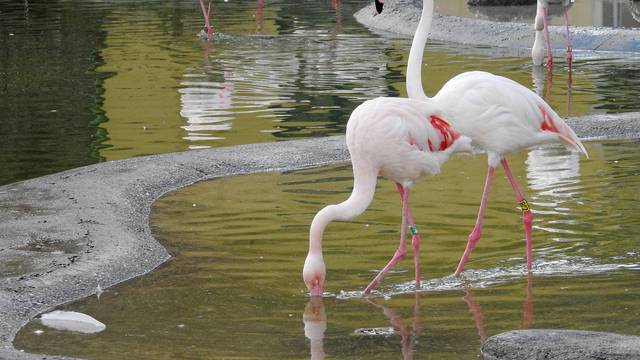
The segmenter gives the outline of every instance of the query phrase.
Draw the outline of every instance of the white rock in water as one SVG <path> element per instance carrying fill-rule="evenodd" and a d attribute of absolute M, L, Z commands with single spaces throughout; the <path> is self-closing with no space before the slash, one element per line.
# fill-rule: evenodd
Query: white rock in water
<path fill-rule="evenodd" d="M 77 312 L 56 310 L 52 312 L 41 315 L 41 319 L 42 325 L 59 330 L 64 330 L 90 334 L 91 333 L 95 333 L 103 331 L 106 327 L 106 325 L 88 315 Z"/>

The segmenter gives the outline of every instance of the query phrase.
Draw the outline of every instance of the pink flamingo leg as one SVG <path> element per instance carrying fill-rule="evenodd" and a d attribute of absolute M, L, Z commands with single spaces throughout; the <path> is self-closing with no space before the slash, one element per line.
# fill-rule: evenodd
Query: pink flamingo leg
<path fill-rule="evenodd" d="M 408 193 L 410 191 L 398 183 L 396 184 L 402 200 L 403 211 L 400 243 L 398 248 L 391 259 L 387 264 L 369 284 L 364 291 L 365 295 L 375 288 L 387 272 L 393 268 L 399 262 L 405 258 L 407 252 L 406 245 L 406 237 L 407 221 L 409 216 Z"/>
<path fill-rule="evenodd" d="M 409 228 L 412 236 L 412 245 L 414 252 L 414 258 L 415 280 L 415 285 L 416 289 L 420 289 L 420 246 L 421 238 L 416 224 L 410 208 L 408 204 L 408 196 L 406 200 L 407 208 L 407 218 L 408 224 L 410 224 Z"/>
<path fill-rule="evenodd" d="M 461 273 L 476 244 L 481 236 L 483 225 L 485 211 L 488 199 L 490 186 L 493 178 L 495 168 L 490 166 L 489 165 L 480 206 L 475 226 L 473 230 L 468 237 L 468 242 L 466 248 L 457 268 L 454 275 L 457 276 Z"/>
<path fill-rule="evenodd" d="M 506 159 L 502 159 L 501 163 L 504 169 L 505 173 L 511 184 L 517 200 L 523 212 L 523 222 L 525 231 L 526 241 L 527 269 L 531 270 L 532 264 L 532 229 L 533 215 L 529 207 L 528 203 L 524 197 L 513 176 L 510 170 Z"/>
<path fill-rule="evenodd" d="M 415 288 L 419 290 L 421 286 L 420 279 L 420 244 L 421 238 L 419 233 L 417 229 L 417 226 L 413 220 L 410 222 L 414 225 L 411 226 L 412 240 L 412 244 L 414 252 L 414 257 L 415 279 Z"/>
<path fill-rule="evenodd" d="M 207 40 L 211 40 L 212 35 L 213 31 L 210 22 L 211 2 L 212 1 L 209 1 L 207 9 L 206 7 L 205 9 L 204 0 L 200 0 L 200 5 L 201 9 L 205 22 L 205 27 L 207 30 Z"/>
<path fill-rule="evenodd" d="M 547 52 L 548 58 L 547 65 L 550 69 L 553 65 L 552 52 L 552 50 L 549 31 L 548 24 L 548 8 L 544 6 L 544 10 L 543 19 L 545 32 L 547 47 Z"/>
<path fill-rule="evenodd" d="M 564 9 L 564 14 L 566 26 L 566 30 L 567 36 L 566 34 L 567 44 L 567 61 L 569 65 L 569 69 L 571 70 L 572 64 L 572 52 L 571 41 L 570 24 L 568 12 L 568 6 L 564 6 L 563 11 Z"/>

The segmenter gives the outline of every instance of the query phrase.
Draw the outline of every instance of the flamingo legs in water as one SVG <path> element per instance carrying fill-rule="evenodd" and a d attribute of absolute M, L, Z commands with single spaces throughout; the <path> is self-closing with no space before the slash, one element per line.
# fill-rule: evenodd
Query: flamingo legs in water
<path fill-rule="evenodd" d="M 488 170 L 479 211 L 475 226 L 468 238 L 467 246 L 454 274 L 457 277 L 462 271 L 475 246 L 480 239 L 482 231 L 485 211 L 488 199 L 490 186 L 493 178 L 495 168 L 490 166 Z M 530 271 L 532 263 L 532 228 L 533 216 L 531 212 L 527 201 L 526 201 L 511 172 L 506 159 L 502 159 L 501 163 L 504 169 L 506 175 L 513 189 L 517 201 L 523 212 L 523 222 L 525 231 L 526 243 L 527 267 Z"/>
<path fill-rule="evenodd" d="M 572 66 L 572 50 L 571 41 L 570 24 L 568 12 L 568 6 L 563 6 L 563 11 L 565 19 L 566 34 L 567 48 L 567 60 L 570 70 Z M 551 68 L 553 64 L 552 55 L 552 50 L 549 31 L 548 28 L 548 8 L 544 6 L 544 14 L 543 18 L 544 24 L 548 58 L 547 63 L 547 67 Z"/>
<path fill-rule="evenodd" d="M 523 223 L 525 231 L 526 241 L 527 270 L 530 270 L 532 266 L 532 229 L 533 215 L 528 204 L 516 182 L 511 172 L 506 159 L 502 159 L 501 163 L 512 186 L 514 193 L 523 213 Z"/>
<path fill-rule="evenodd" d="M 480 206 L 475 226 L 473 230 L 468 237 L 468 242 L 466 248 L 457 268 L 455 272 L 455 276 L 458 276 L 463 269 L 465 264 L 479 239 L 480 239 L 482 231 L 485 211 L 488 199 L 490 186 L 494 175 L 495 168 L 489 165 Z"/>
<path fill-rule="evenodd" d="M 369 284 L 364 290 L 364 294 L 367 294 L 377 286 L 387 272 L 393 268 L 398 263 L 406 257 L 407 250 L 406 247 L 407 224 L 412 224 L 409 226 L 412 236 L 412 244 L 414 252 L 415 276 L 416 288 L 420 287 L 419 253 L 420 245 L 420 238 L 409 204 L 409 189 L 404 187 L 400 183 L 395 183 L 400 194 L 402 201 L 403 212 L 402 219 L 400 244 L 392 258 L 387 264 Z"/>
<path fill-rule="evenodd" d="M 548 58 L 547 63 L 548 68 L 551 68 L 553 65 L 552 50 L 549 31 L 548 26 L 548 8 L 544 6 L 543 13 L 543 18 L 545 33 L 547 48 L 547 54 Z"/>
<path fill-rule="evenodd" d="M 211 40 L 213 34 L 213 30 L 210 22 L 211 6 L 211 1 L 208 2 L 208 5 L 205 9 L 204 0 L 200 0 L 200 5 L 202 13 L 204 18 L 205 24 L 205 28 L 207 31 L 207 40 Z"/>
<path fill-rule="evenodd" d="M 563 8 L 565 20 L 566 28 L 567 51 L 567 61 L 569 66 L 569 70 L 571 70 L 572 64 L 572 52 L 571 39 L 571 35 L 569 27 L 569 23 L 568 6 L 564 6 Z"/>

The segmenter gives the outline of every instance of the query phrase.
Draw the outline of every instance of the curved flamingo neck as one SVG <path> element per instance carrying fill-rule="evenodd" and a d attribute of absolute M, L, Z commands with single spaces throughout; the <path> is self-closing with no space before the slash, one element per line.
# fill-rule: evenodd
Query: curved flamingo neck
<path fill-rule="evenodd" d="M 409 98 L 422 100 L 428 98 L 424 92 L 422 85 L 422 79 L 421 75 L 423 55 L 425 46 L 432 21 L 434 5 L 434 0 L 423 0 L 423 7 L 419 23 L 415 32 L 409 56 L 406 80 L 407 93 Z"/>
<path fill-rule="evenodd" d="M 351 220 L 364 212 L 372 201 L 375 191 L 377 179 L 377 171 L 368 171 L 361 169 L 357 169 L 354 164 L 354 186 L 351 194 L 347 200 L 338 204 L 326 206 L 316 214 L 311 224 L 309 238 L 309 254 L 322 255 L 322 238 L 325 228 L 331 221 L 338 220 Z"/>

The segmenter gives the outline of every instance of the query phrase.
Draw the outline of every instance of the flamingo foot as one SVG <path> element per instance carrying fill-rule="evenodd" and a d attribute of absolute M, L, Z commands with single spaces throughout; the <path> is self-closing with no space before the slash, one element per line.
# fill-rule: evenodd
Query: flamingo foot
<path fill-rule="evenodd" d="M 463 270 L 465 265 L 471 254 L 477 242 L 480 238 L 482 229 L 475 227 L 468 237 L 468 242 L 466 248 L 462 257 L 455 271 L 454 276 L 459 276 Z"/>
<path fill-rule="evenodd" d="M 401 245 L 396 251 L 394 255 L 387 265 L 381 270 L 378 274 L 369 284 L 365 289 L 364 292 L 365 295 L 369 294 L 378 284 L 382 279 L 386 273 L 394 267 L 399 262 L 405 258 L 407 253 L 406 249 L 407 248 Z"/>

